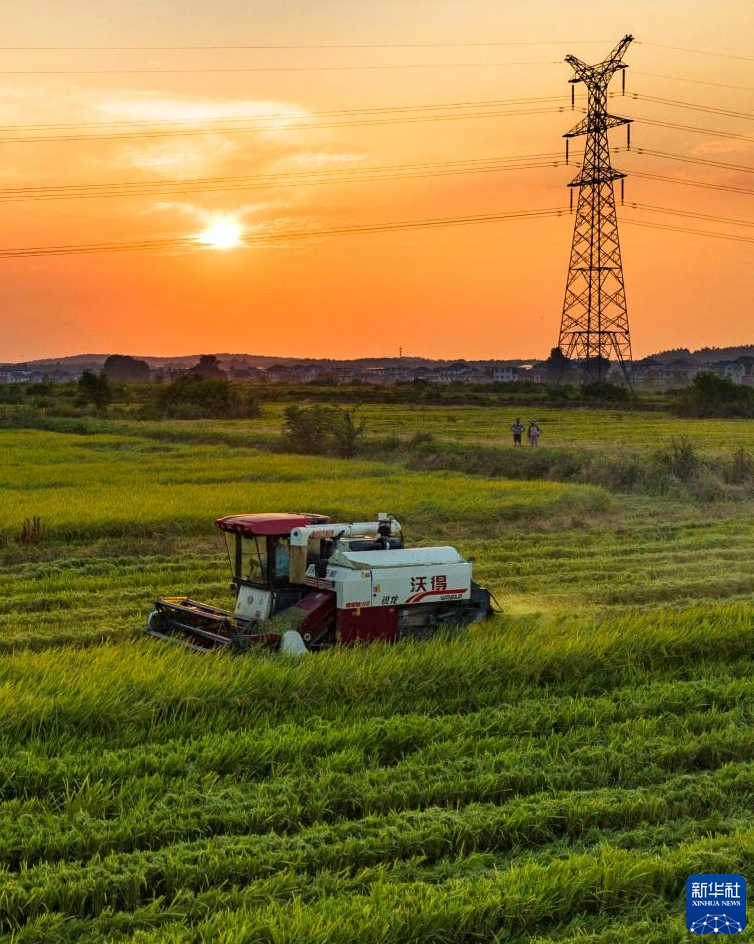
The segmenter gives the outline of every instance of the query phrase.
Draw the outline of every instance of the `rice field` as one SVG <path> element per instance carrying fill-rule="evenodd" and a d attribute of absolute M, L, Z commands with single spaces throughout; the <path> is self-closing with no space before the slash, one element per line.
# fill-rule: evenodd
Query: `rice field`
<path fill-rule="evenodd" d="M 0 428 L 0 830 L 0 944 L 86 942 L 302 944 L 512 941 L 521 944 L 674 942 L 684 939 L 685 879 L 695 872 L 754 874 L 754 625 L 754 498 L 698 503 L 686 496 L 629 494 L 594 486 L 406 469 L 400 455 L 353 461 L 269 453 L 260 445 L 270 413 L 251 422 L 163 424 L 106 423 L 68 433 Z M 142 626 L 156 596 L 177 592 L 229 606 L 227 561 L 213 519 L 232 512 L 305 509 L 355 519 L 386 509 L 402 519 L 409 543 L 451 543 L 475 559 L 475 578 L 492 590 L 502 612 L 452 638 L 304 657 L 198 655 L 145 638 Z M 674 435 L 691 437 L 698 449 L 712 453 L 731 440 L 754 446 L 754 423 L 681 423 L 665 416 L 541 410 L 542 428 L 581 449 L 656 449 Z M 372 405 L 369 429 L 374 438 L 430 432 L 439 440 L 489 445 L 502 417 L 488 408 L 426 409 Z M 25 520 L 40 518 L 38 540 L 19 544 Z"/>

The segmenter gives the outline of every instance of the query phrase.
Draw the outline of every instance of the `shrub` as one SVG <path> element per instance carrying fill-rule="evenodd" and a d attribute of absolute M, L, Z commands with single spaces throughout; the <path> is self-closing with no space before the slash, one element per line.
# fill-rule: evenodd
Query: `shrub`
<path fill-rule="evenodd" d="M 349 458 L 354 455 L 366 427 L 366 420 L 362 417 L 357 423 L 355 410 L 345 410 L 340 408 L 319 406 L 306 409 L 293 405 L 284 410 L 283 438 L 286 446 L 295 452 L 313 454 L 330 454 L 343 458 Z"/>
<path fill-rule="evenodd" d="M 732 456 L 729 462 L 723 467 L 722 474 L 725 481 L 732 484 L 742 485 L 754 483 L 754 455 L 742 446 L 739 446 Z"/>
<path fill-rule="evenodd" d="M 92 371 L 84 370 L 78 381 L 77 392 L 78 403 L 85 404 L 91 403 L 99 410 L 106 410 L 112 399 L 113 392 L 108 380 L 104 373 L 96 374 Z"/>
<path fill-rule="evenodd" d="M 193 419 L 214 418 L 249 417 L 258 416 L 260 411 L 258 401 L 252 397 L 243 397 L 237 388 L 225 379 L 209 377 L 196 373 L 183 375 L 158 392 L 156 404 L 158 410 L 165 418 Z"/>
<path fill-rule="evenodd" d="M 754 417 L 754 390 L 735 384 L 730 380 L 708 372 L 702 372 L 693 379 L 691 386 L 679 396 L 675 409 L 678 415 L 688 417 Z"/>
<path fill-rule="evenodd" d="M 103 372 L 109 380 L 116 381 L 147 382 L 151 377 L 151 370 L 147 362 L 127 355 L 109 355 L 103 366 Z"/>
<path fill-rule="evenodd" d="M 672 437 L 669 446 L 661 450 L 656 454 L 655 461 L 660 470 L 665 472 L 682 481 L 690 480 L 699 467 L 700 463 L 699 457 L 691 440 L 684 436 Z"/>
<path fill-rule="evenodd" d="M 593 381 L 582 386 L 581 390 L 582 394 L 586 399 L 591 400 L 618 402 L 624 402 L 633 398 L 633 395 L 627 387 L 615 384 L 605 381 Z"/>

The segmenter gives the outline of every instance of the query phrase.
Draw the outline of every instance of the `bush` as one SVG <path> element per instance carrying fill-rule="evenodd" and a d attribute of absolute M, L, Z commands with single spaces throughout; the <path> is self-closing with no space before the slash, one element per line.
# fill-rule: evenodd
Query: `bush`
<path fill-rule="evenodd" d="M 672 437 L 670 445 L 657 453 L 655 459 L 656 463 L 660 470 L 682 481 L 689 481 L 700 466 L 700 461 L 693 444 L 687 437 L 681 436 L 679 437 Z"/>
<path fill-rule="evenodd" d="M 691 386 L 679 396 L 675 409 L 679 416 L 699 418 L 714 417 L 754 417 L 754 390 L 734 383 L 730 380 L 708 372 L 702 372 L 693 379 Z"/>
<path fill-rule="evenodd" d="M 260 412 L 258 401 L 252 397 L 245 397 L 228 380 L 204 376 L 196 373 L 183 375 L 158 392 L 156 404 L 158 410 L 165 418 L 188 419 L 245 418 L 258 416 Z"/>
<path fill-rule="evenodd" d="M 583 397 L 589 400 L 594 400 L 614 402 L 625 402 L 633 398 L 633 395 L 627 387 L 615 384 L 605 381 L 593 381 L 582 386 L 581 390 Z"/>
<path fill-rule="evenodd" d="M 329 454 L 348 459 L 354 455 L 366 427 L 366 421 L 363 417 L 357 423 L 355 410 L 348 411 L 340 408 L 320 406 L 304 409 L 293 405 L 286 408 L 284 413 L 283 438 L 286 446 L 295 452 L 310 454 Z"/>
<path fill-rule="evenodd" d="M 151 370 L 147 362 L 127 355 L 120 355 L 116 354 L 108 356 L 103 365 L 103 373 L 110 381 L 148 382 L 151 378 Z"/>
<path fill-rule="evenodd" d="M 723 468 L 722 472 L 724 480 L 728 483 L 739 485 L 749 485 L 754 483 L 754 455 L 746 450 L 743 446 L 739 446 L 732 456 L 730 460 Z"/>
<path fill-rule="evenodd" d="M 77 399 L 79 403 L 84 404 L 92 403 L 99 410 L 106 410 L 112 399 L 113 392 L 108 380 L 104 373 L 96 374 L 92 371 L 84 370 L 78 381 L 77 392 Z"/>

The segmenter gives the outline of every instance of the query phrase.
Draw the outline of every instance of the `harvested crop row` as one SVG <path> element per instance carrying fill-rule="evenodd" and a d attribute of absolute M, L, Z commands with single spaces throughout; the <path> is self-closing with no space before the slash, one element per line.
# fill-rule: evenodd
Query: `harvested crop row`
<path fill-rule="evenodd" d="M 505 620 L 492 621 L 450 640 L 436 639 L 425 645 L 328 653 L 296 663 L 253 655 L 242 659 L 218 658 L 199 659 L 145 642 L 95 650 L 84 663 L 75 652 L 22 653 L 0 661 L 0 734 L 21 741 L 41 735 L 54 739 L 72 731 L 104 738 L 110 731 L 140 726 L 146 731 L 166 722 L 189 726 L 203 719 L 270 724 L 318 716 L 335 722 L 372 716 L 377 703 L 381 714 L 468 712 L 518 702 L 521 697 L 533 697 L 532 685 L 560 695 L 582 696 L 663 679 L 746 677 L 754 656 L 754 643 L 748 607 L 718 607 L 657 615 L 639 615 L 588 623 L 576 620 L 518 626 L 514 634 Z M 349 692 L 348 704 L 340 695 Z"/>
<path fill-rule="evenodd" d="M 160 803 L 149 797 L 133 798 L 131 807 L 112 810 L 113 818 L 97 817 L 86 805 L 87 797 L 73 797 L 67 816 L 47 815 L 32 804 L 7 806 L 2 821 L 0 860 L 8 870 L 115 854 L 152 851 L 208 837 L 242 836 L 262 869 L 285 868 L 302 848 L 319 850 L 311 860 L 336 870 L 338 862 L 347 861 L 354 867 L 418 855 L 433 860 L 466 851 L 523 850 L 565 838 L 574 843 L 588 830 L 621 831 L 626 842 L 632 829 L 676 820 L 685 840 L 699 835 L 712 809 L 719 822 L 751 820 L 747 799 L 754 788 L 754 764 L 727 765 L 712 772 L 671 776 L 658 783 L 636 788 L 614 787 L 553 791 L 488 801 L 475 800 L 473 792 L 449 794 L 444 805 L 401 805 L 397 798 L 390 811 L 365 801 L 356 818 L 353 810 L 338 809 L 338 796 L 328 803 L 332 785 L 326 781 L 315 784 L 312 799 L 303 799 L 284 782 L 276 781 L 279 797 L 271 789 L 258 793 L 229 784 L 184 784 L 188 796 L 167 792 Z"/>
<path fill-rule="evenodd" d="M 699 871 L 712 854 L 720 872 L 736 871 L 743 857 L 751 864 L 754 853 L 754 833 L 750 829 L 734 835 L 681 844 L 661 857 L 600 845 L 594 852 L 577 853 L 540 864 L 524 856 L 504 870 L 431 884 L 420 880 L 395 882 L 386 875 L 361 876 L 362 893 L 314 900 L 283 893 L 283 901 L 256 902 L 253 910 L 230 911 L 227 905 L 201 925 L 206 940 L 219 940 L 221 934 L 247 934 L 249 921 L 266 923 L 273 917 L 279 928 L 273 940 L 286 940 L 293 921 L 308 929 L 312 941 L 362 940 L 366 927 L 392 928 L 388 940 L 448 940 L 437 935 L 452 931 L 462 918 L 459 941 L 473 916 L 473 935 L 528 932 L 581 915 L 633 915 L 638 903 L 663 897 L 670 900 L 680 896 L 687 876 Z M 0 890 L 0 930 L 8 932 L 47 913 L 61 913 L 73 918 L 95 918 L 106 910 L 135 910 L 159 898 L 221 887 L 231 897 L 234 889 L 269 879 L 261 872 L 259 860 L 247 850 L 244 839 L 231 842 L 177 847 L 158 854 L 104 857 L 84 870 L 78 865 L 21 871 L 18 876 L 4 876 Z M 347 886 L 349 877 L 340 872 L 339 879 Z M 293 861 L 288 870 L 297 873 Z"/>
<path fill-rule="evenodd" d="M 479 754 L 482 741 L 498 737 L 504 739 L 550 739 L 559 733 L 573 734 L 575 746 L 585 737 L 594 745 L 615 740 L 615 725 L 636 721 L 644 733 L 653 718 L 666 738 L 674 731 L 684 736 L 719 725 L 747 728 L 754 710 L 754 679 L 745 678 L 703 682 L 658 682 L 636 689 L 618 689 L 609 696 L 587 697 L 551 696 L 543 700 L 537 692 L 529 692 L 515 704 L 462 715 L 401 715 L 330 724 L 321 720 L 250 728 L 242 718 L 225 733 L 194 737 L 194 725 L 164 723 L 151 729 L 147 744 L 140 731 L 129 726 L 109 732 L 107 739 L 80 736 L 73 729 L 58 739 L 30 740 L 21 747 L 6 738 L 0 742 L 4 760 L 0 783 L 0 798 L 24 800 L 43 796 L 53 805 L 92 782 L 106 781 L 114 790 L 118 784 L 155 775 L 167 780 L 213 774 L 245 781 L 305 768 L 336 753 L 355 752 L 367 766 L 390 766 L 431 746 L 435 753 L 446 743 L 454 754 L 459 741 L 470 740 L 471 754 Z M 620 729 L 618 737 L 631 736 L 632 724 Z"/>

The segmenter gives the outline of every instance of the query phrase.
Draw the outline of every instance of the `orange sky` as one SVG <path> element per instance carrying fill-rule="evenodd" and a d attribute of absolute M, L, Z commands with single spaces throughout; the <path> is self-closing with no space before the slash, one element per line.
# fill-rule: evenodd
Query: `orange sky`
<path fill-rule="evenodd" d="M 625 153 L 625 129 L 612 131 L 613 165 L 629 174 L 618 218 L 634 357 L 662 349 L 754 343 L 751 317 L 754 204 L 754 3 L 738 0 L 594 5 L 590 0 L 534 2 L 521 9 L 497 2 L 362 0 L 258 0 L 252 4 L 166 0 L 31 0 L 0 12 L 4 51 L 0 76 L 1 186 L 5 219 L 0 245 L 2 363 L 85 352 L 172 355 L 223 351 L 307 357 L 422 356 L 441 358 L 543 358 L 557 342 L 573 225 L 570 215 L 354 234 L 342 231 L 381 224 L 568 209 L 568 185 L 578 168 L 562 164 L 563 136 L 581 117 L 570 110 L 569 53 L 591 64 L 603 60 L 626 32 L 637 37 L 624 57 L 628 96 L 611 101 L 612 112 L 634 118 L 631 153 Z M 237 248 L 213 249 L 194 238 L 217 218 L 236 220 L 245 243 Z M 125 244 L 122 251 L 84 253 L 80 247 Z M 40 199 L 44 188 L 60 188 L 63 199 Z M 688 230 L 729 234 L 743 239 L 712 238 Z M 4 251 L 31 248 L 35 254 L 18 257 Z M 76 250 L 50 256 L 55 246 Z"/>

